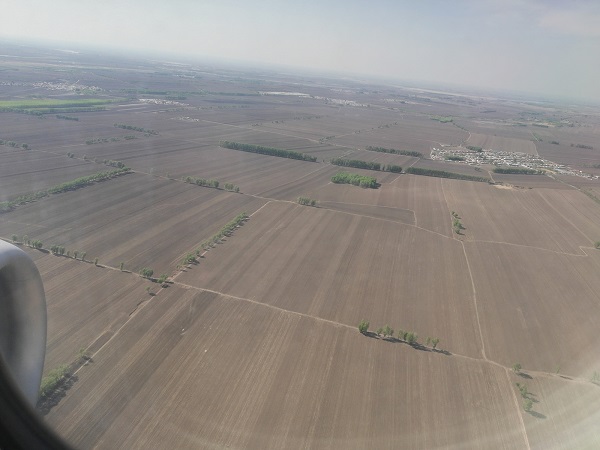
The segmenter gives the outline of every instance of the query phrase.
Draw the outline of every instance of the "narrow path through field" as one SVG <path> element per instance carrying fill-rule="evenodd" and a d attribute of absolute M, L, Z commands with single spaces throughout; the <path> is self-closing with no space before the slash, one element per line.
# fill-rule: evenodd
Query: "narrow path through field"
<path fill-rule="evenodd" d="M 465 259 L 470 279 L 471 280 L 473 300 L 478 328 L 479 335 L 480 339 L 482 356 L 485 361 L 488 361 L 485 350 L 485 345 L 482 330 L 479 314 L 477 300 L 477 296 L 476 289 L 469 261 L 463 241 L 460 241 Z"/>

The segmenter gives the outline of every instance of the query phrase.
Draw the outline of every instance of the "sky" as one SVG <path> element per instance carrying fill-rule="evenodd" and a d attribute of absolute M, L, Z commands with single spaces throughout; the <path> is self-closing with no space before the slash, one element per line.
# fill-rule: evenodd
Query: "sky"
<path fill-rule="evenodd" d="M 261 64 L 273 64 L 322 71 L 374 76 L 416 82 L 441 83 L 488 89 L 501 89 L 554 97 L 582 99 L 600 102 L 600 2 L 573 0 L 477 0 L 473 1 L 421 0 L 410 1 L 400 0 L 295 0 L 172 0 L 168 2 L 155 0 L 2 0 L 3 24 L 0 30 L 0 38 L 59 41 L 76 46 L 91 45 L 128 51 L 142 50 Z"/>

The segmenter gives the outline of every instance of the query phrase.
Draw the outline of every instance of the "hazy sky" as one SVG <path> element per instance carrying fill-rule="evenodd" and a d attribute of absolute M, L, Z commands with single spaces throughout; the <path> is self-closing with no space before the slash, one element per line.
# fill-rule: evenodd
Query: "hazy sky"
<path fill-rule="evenodd" d="M 600 101 L 600 1 L 554 0 L 451 1 L 447 0 L 372 0 L 366 1 L 340 0 L 262 1 L 240 0 L 154 0 L 3 0 L 0 37 L 49 39 L 127 49 L 154 50 L 263 63 L 272 63 L 363 74 L 373 74 L 407 80 L 445 82 L 481 87 L 492 87 L 589 99 Z"/>

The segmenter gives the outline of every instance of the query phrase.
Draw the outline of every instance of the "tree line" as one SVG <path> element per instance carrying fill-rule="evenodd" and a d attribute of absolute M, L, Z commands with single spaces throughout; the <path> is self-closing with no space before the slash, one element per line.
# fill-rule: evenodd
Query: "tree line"
<path fill-rule="evenodd" d="M 490 183 L 490 180 L 486 178 L 449 172 L 445 171 L 430 169 L 426 169 L 413 167 L 409 167 L 406 171 L 406 173 L 417 175 L 445 178 L 463 180 L 469 181 L 486 182 Z"/>
<path fill-rule="evenodd" d="M 124 124 L 121 124 L 115 123 L 114 126 L 115 127 L 123 129 L 136 131 L 145 133 L 151 135 L 158 135 L 158 132 L 152 129 L 148 129 L 141 127 Z"/>
<path fill-rule="evenodd" d="M 394 331 L 388 324 L 387 326 L 378 328 L 375 333 L 377 336 L 381 336 L 385 339 L 389 338 L 394 339 L 408 343 L 410 345 L 419 345 L 417 333 L 400 329 L 397 333 L 397 338 L 394 337 Z M 358 328 L 359 332 L 364 335 L 368 334 L 370 324 L 367 320 L 363 320 L 359 323 Z M 435 350 L 440 340 L 439 338 L 435 338 L 427 337 L 425 346 L 430 346 Z"/>
<path fill-rule="evenodd" d="M 97 138 L 89 139 L 85 141 L 86 145 L 90 145 L 106 143 L 122 141 L 120 137 L 111 137 L 109 138 Z M 128 140 L 137 139 L 137 137 L 133 135 L 127 135 L 122 138 L 123 139 Z"/>
<path fill-rule="evenodd" d="M 497 167 L 493 169 L 493 173 L 504 174 L 510 174 L 533 175 L 539 175 L 543 173 L 542 171 L 538 170 L 524 168 L 510 167 L 506 168 L 501 167 Z"/>
<path fill-rule="evenodd" d="M 49 189 L 19 196 L 15 200 L 0 202 L 0 212 L 7 212 L 12 210 L 17 206 L 32 202 L 42 198 L 47 197 L 53 194 L 76 190 L 96 183 L 111 179 L 124 174 L 130 173 L 131 169 L 127 167 L 123 167 L 114 170 L 96 173 L 91 175 L 78 178 L 49 188 Z"/>
<path fill-rule="evenodd" d="M 217 180 L 200 178 L 188 176 L 185 176 L 180 179 L 186 183 L 187 183 L 205 187 L 209 187 L 218 189 L 221 183 Z M 225 183 L 222 187 L 226 190 L 238 193 L 240 191 L 239 187 L 231 183 Z"/>
<path fill-rule="evenodd" d="M 202 242 L 200 245 L 202 249 L 206 250 L 212 247 L 216 244 L 220 242 L 225 236 L 230 236 L 237 227 L 242 225 L 246 221 L 249 219 L 248 213 L 243 212 L 238 214 L 234 219 L 227 223 L 216 233 L 208 239 Z M 197 254 L 200 252 L 197 250 Z"/>
<path fill-rule="evenodd" d="M 8 141 L 1 139 L 0 140 L 0 145 L 4 145 L 9 146 L 15 148 L 21 148 L 26 150 L 30 149 L 29 145 L 25 143 L 18 143 L 14 141 Z"/>
<path fill-rule="evenodd" d="M 57 114 L 55 117 L 59 119 L 67 120 L 72 121 L 79 121 L 79 118 L 75 117 L 68 116 L 64 115 Z"/>
<path fill-rule="evenodd" d="M 331 178 L 331 182 L 338 184 L 350 184 L 364 188 L 376 189 L 379 185 L 377 182 L 376 178 L 368 176 L 363 176 L 359 174 L 346 172 L 339 172 Z"/>
<path fill-rule="evenodd" d="M 279 157 L 299 160 L 312 162 L 316 162 L 317 158 L 309 155 L 298 152 L 250 144 L 246 144 L 227 141 L 218 142 L 220 147 L 230 149 L 247 152 Z"/>
<path fill-rule="evenodd" d="M 423 154 L 419 152 L 415 151 L 401 150 L 395 149 L 391 149 L 380 147 L 369 146 L 365 148 L 368 151 L 378 152 L 392 154 L 417 157 L 423 157 Z"/>
<path fill-rule="evenodd" d="M 368 162 L 360 160 L 352 160 L 340 158 L 334 158 L 330 160 L 331 164 L 339 166 L 348 167 L 371 170 L 381 171 L 385 171 L 397 173 L 402 173 L 402 167 L 397 165 L 382 165 L 376 162 Z"/>

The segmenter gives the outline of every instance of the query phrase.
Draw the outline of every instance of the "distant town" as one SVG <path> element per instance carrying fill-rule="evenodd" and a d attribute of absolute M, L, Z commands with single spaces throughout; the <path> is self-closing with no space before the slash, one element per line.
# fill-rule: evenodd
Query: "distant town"
<path fill-rule="evenodd" d="M 592 180 L 600 179 L 600 176 L 586 173 L 580 170 L 573 169 L 566 165 L 553 162 L 531 154 L 519 152 L 497 151 L 490 149 L 477 148 L 473 150 L 469 148 L 452 146 L 448 147 L 444 147 L 438 148 L 432 148 L 430 155 L 431 160 L 453 161 L 459 163 L 468 164 L 474 166 L 490 165 L 499 166 L 508 166 L 543 171 L 548 171 L 559 174 L 579 176 Z"/>

